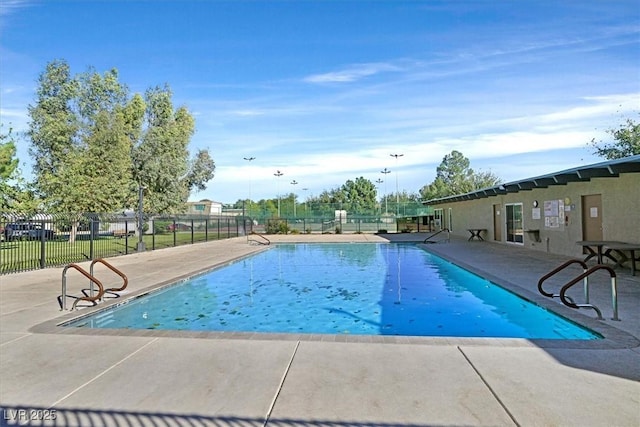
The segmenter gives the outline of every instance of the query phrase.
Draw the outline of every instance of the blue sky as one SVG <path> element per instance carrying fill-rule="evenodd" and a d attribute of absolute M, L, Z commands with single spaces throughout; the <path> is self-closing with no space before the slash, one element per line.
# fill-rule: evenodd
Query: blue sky
<path fill-rule="evenodd" d="M 432 181 L 443 156 L 456 149 L 468 157 L 474 170 L 490 171 L 507 182 L 600 161 L 587 144 L 592 138 L 608 140 L 607 129 L 619 127 L 627 116 L 637 121 L 640 108 L 640 7 L 637 0 L 425 1 L 188 1 L 123 1 L 1 0 L 0 5 L 0 120 L 20 132 L 28 126 L 27 106 L 34 102 L 37 78 L 50 60 L 65 59 L 77 74 L 91 66 L 101 72 L 115 68 L 133 93 L 168 83 L 173 91 L 176 106 L 185 105 L 196 118 L 196 130 L 190 149 L 209 148 L 216 163 L 216 174 L 206 190 L 191 195 L 191 201 L 206 198 L 228 203 L 247 197 L 257 200 L 295 191 L 302 200 L 361 176 L 376 182 L 385 167 L 393 171 L 379 187 L 380 193 L 395 191 L 397 172 L 398 188 L 412 193 Z M 27 150 L 23 143 L 18 150 L 25 172 L 31 170 Z M 273 176 L 277 169 L 285 173 L 280 179 Z M 389 154 L 404 154 L 397 161 Z"/>

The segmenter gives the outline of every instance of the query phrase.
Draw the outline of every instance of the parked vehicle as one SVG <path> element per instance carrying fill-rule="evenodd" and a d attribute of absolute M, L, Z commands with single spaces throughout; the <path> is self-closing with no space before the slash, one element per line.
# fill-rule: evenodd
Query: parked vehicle
<path fill-rule="evenodd" d="M 52 230 L 46 229 L 42 230 L 41 227 L 37 226 L 34 228 L 29 230 L 28 235 L 29 239 L 34 240 L 38 240 L 42 239 L 42 236 L 44 232 L 44 238 L 48 240 L 54 238 L 54 231 Z"/>
<path fill-rule="evenodd" d="M 45 239 L 51 239 L 55 236 L 53 230 L 47 230 L 49 229 L 42 230 L 41 226 L 31 223 L 7 223 L 4 229 L 3 234 L 6 241 L 17 240 L 37 240 L 42 238 L 43 232 Z"/>
<path fill-rule="evenodd" d="M 173 232 L 174 231 L 191 231 L 191 226 L 181 223 L 176 223 L 174 224 L 169 224 L 167 227 L 167 231 Z"/>

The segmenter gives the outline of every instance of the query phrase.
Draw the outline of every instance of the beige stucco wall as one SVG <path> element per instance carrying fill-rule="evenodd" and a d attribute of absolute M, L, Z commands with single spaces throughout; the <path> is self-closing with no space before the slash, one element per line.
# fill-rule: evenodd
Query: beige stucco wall
<path fill-rule="evenodd" d="M 602 216 L 603 239 L 635 243 L 640 243 L 640 173 L 627 173 L 613 178 L 594 178 L 586 182 L 578 182 L 472 200 L 431 205 L 435 209 L 442 209 L 445 219 L 443 226 L 450 228 L 453 234 L 463 237 L 469 237 L 468 228 L 483 228 L 488 231 L 483 236 L 487 240 L 494 240 L 493 204 L 499 205 L 500 215 L 500 225 L 502 229 L 501 243 L 510 244 L 506 242 L 506 229 L 505 204 L 522 203 L 523 221 L 523 230 L 539 230 L 540 242 L 534 240 L 535 234 L 525 232 L 523 245 L 528 248 L 571 256 L 581 256 L 582 248 L 575 243 L 583 239 L 582 222 L 582 196 L 600 194 L 602 201 Z M 545 201 L 568 201 L 560 227 L 545 227 Z M 533 217 L 533 201 L 538 201 L 539 219 Z M 449 209 L 451 209 L 451 223 L 449 223 Z"/>

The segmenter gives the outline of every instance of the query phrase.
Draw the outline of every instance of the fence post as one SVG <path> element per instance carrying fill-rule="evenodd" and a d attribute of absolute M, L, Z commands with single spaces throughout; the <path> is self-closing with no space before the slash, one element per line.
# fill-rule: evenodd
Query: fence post
<path fill-rule="evenodd" d="M 125 220 L 125 254 L 127 255 L 129 254 L 128 241 L 128 224 L 129 222 L 126 218 Z"/>
<path fill-rule="evenodd" d="M 176 221 L 174 217 L 173 222 L 173 245 L 175 248 L 176 244 L 176 230 L 177 232 Z"/>
<path fill-rule="evenodd" d="M 92 261 L 94 258 L 94 219 L 90 217 L 89 222 L 89 234 L 90 240 L 89 257 Z"/>
<path fill-rule="evenodd" d="M 194 220 L 192 219 L 190 220 L 191 224 L 191 244 L 194 244 Z"/>
<path fill-rule="evenodd" d="M 46 268 L 46 261 L 45 240 L 45 221 L 41 220 L 40 228 L 41 232 L 40 241 L 41 245 L 40 252 L 40 268 L 42 269 Z"/>

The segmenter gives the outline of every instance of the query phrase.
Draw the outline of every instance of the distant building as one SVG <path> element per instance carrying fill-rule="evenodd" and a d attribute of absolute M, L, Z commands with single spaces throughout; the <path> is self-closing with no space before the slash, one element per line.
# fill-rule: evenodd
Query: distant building
<path fill-rule="evenodd" d="M 196 202 L 187 202 L 187 210 L 186 214 L 189 216 L 198 216 L 217 217 L 222 215 L 222 203 L 206 199 Z"/>

